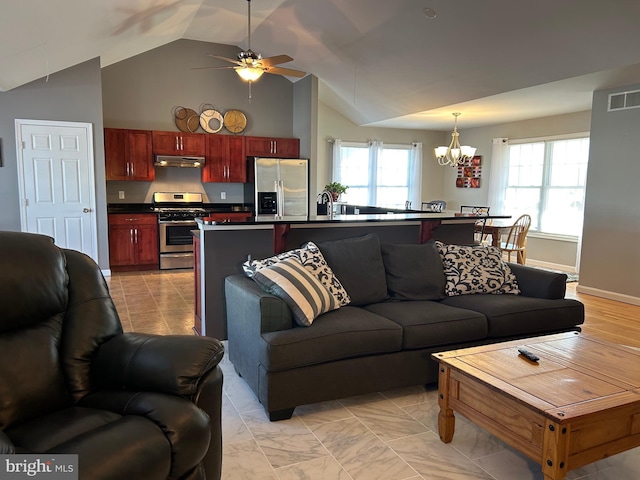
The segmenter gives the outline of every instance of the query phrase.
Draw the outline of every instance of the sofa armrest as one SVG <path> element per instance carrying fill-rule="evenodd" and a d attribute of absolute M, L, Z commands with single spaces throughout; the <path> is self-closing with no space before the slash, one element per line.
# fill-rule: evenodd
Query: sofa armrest
<path fill-rule="evenodd" d="M 530 297 L 552 299 L 561 299 L 565 297 L 567 275 L 562 273 L 557 273 L 514 263 L 507 263 L 516 276 L 520 290 L 522 295 Z"/>
<path fill-rule="evenodd" d="M 92 364 L 92 372 L 97 386 L 101 389 L 158 392 L 172 394 L 190 398 L 197 394 L 200 381 L 208 372 L 217 366 L 224 354 L 224 347 L 220 341 L 210 337 L 185 336 L 169 335 L 165 336 L 136 333 L 125 333 L 114 337 L 100 346 Z"/>
<path fill-rule="evenodd" d="M 259 333 L 264 333 L 289 329 L 295 327 L 290 309 L 282 299 L 266 292 L 254 281 L 244 275 L 233 275 L 225 279 L 225 295 L 227 310 L 227 325 L 230 321 L 249 321 L 260 326 Z"/>

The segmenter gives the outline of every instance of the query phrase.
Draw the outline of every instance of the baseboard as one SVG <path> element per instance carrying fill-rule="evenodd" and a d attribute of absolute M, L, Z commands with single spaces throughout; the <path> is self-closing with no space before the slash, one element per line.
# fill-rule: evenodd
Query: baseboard
<path fill-rule="evenodd" d="M 535 266 L 547 269 L 554 270 L 559 270 L 564 272 L 577 273 L 577 270 L 575 266 L 558 264 L 531 259 L 527 258 L 526 261 L 526 265 Z"/>
<path fill-rule="evenodd" d="M 111 269 L 102 269 L 101 271 L 104 277 L 108 277 L 111 276 Z"/>
<path fill-rule="evenodd" d="M 577 292 L 595 296 L 611 300 L 617 301 L 634 305 L 640 306 L 640 298 L 628 295 L 618 293 L 585 286 L 579 284 L 575 287 Z"/>

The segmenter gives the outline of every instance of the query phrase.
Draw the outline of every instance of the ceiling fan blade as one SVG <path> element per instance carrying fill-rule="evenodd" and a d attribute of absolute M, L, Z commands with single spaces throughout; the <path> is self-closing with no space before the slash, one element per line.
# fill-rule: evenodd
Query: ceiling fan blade
<path fill-rule="evenodd" d="M 236 59 L 231 59 L 224 57 L 216 55 L 210 54 L 206 55 L 208 56 L 225 61 L 232 63 L 242 66 L 244 65 L 238 60 Z"/>
<path fill-rule="evenodd" d="M 207 67 L 191 67 L 192 70 L 199 69 L 233 69 L 237 67 L 231 66 L 209 66 Z"/>
<path fill-rule="evenodd" d="M 264 58 L 263 57 L 260 61 L 263 66 L 267 67 L 293 61 L 292 57 L 282 54 L 284 55 L 280 55 Z"/>
<path fill-rule="evenodd" d="M 301 78 L 305 76 L 307 72 L 302 72 L 302 71 L 284 68 L 276 67 L 269 67 L 265 69 L 265 73 L 276 74 L 286 76 L 298 77 Z"/>

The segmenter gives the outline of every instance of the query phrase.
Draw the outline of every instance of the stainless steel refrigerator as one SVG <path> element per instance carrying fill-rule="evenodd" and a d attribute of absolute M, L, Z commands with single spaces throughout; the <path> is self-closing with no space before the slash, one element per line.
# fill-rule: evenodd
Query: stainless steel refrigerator
<path fill-rule="evenodd" d="M 254 197 L 256 217 L 256 221 L 281 220 L 308 220 L 309 188 L 308 159 L 301 159 L 254 158 Z"/>

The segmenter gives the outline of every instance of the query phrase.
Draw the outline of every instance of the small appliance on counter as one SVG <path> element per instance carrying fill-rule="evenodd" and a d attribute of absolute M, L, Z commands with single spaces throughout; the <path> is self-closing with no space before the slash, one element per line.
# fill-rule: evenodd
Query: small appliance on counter
<path fill-rule="evenodd" d="M 254 176 L 254 182 L 245 185 L 245 203 L 255 203 L 256 221 L 283 220 L 308 220 L 309 187 L 308 159 L 284 159 L 255 157 L 253 166 Z"/>

